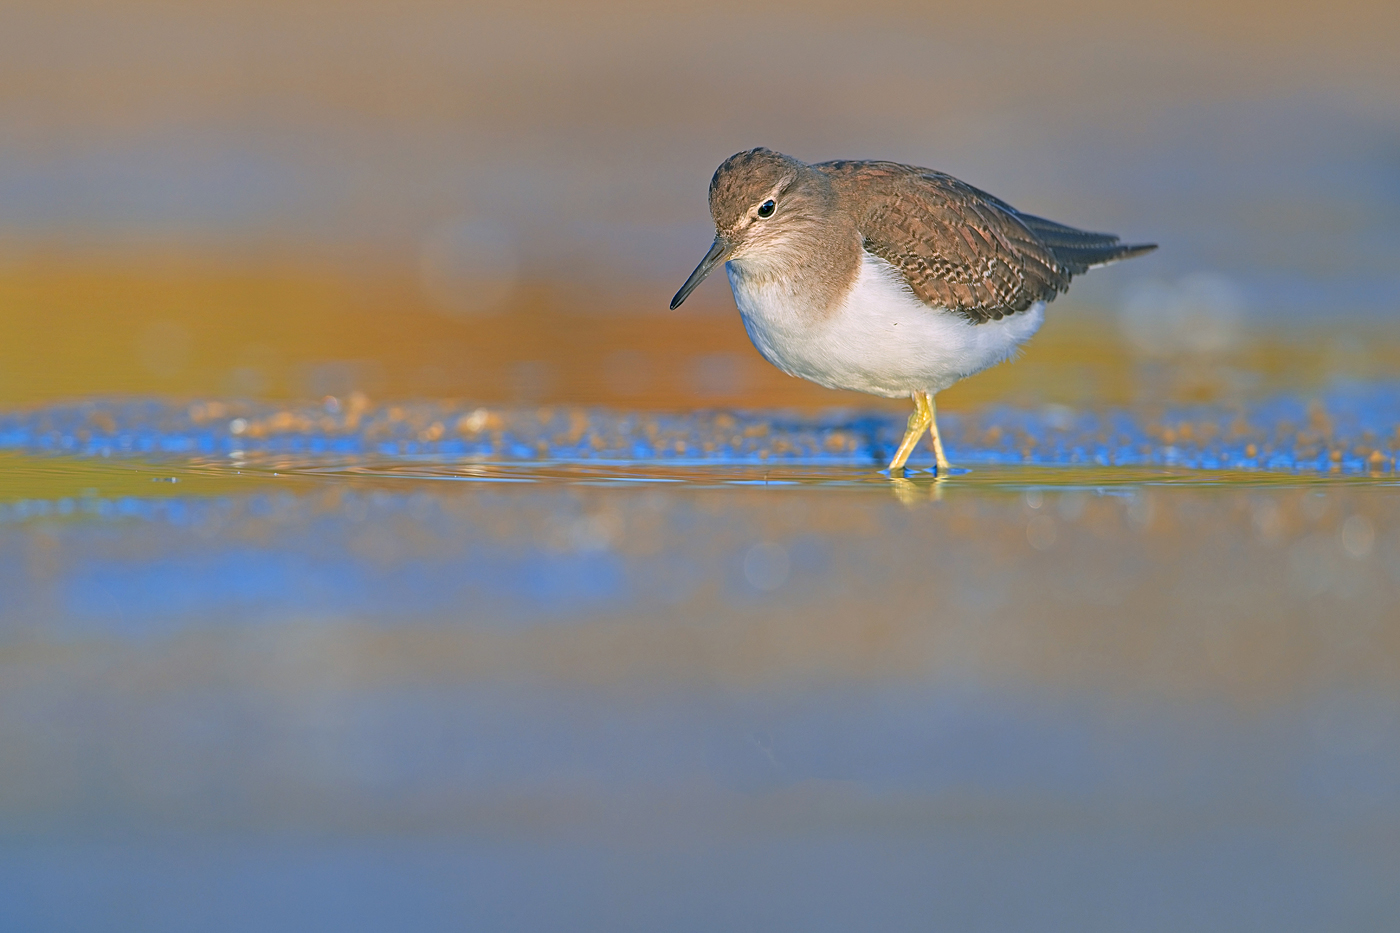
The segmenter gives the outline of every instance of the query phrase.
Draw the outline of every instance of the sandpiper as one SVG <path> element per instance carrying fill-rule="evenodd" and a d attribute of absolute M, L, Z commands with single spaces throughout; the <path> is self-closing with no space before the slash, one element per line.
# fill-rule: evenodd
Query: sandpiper
<path fill-rule="evenodd" d="M 759 352 L 779 369 L 827 387 L 914 399 L 915 411 L 888 469 L 898 476 L 925 430 L 929 430 L 939 474 L 949 469 L 936 423 L 934 394 L 1009 357 L 1042 325 L 1045 304 L 1067 288 L 1074 274 L 1156 249 L 1155 244 L 1126 245 L 1115 235 L 1088 232 L 1017 211 L 1008 204 L 949 175 L 929 169 L 882 161 L 835 161 L 812 164 L 761 147 L 732 155 L 717 168 L 709 187 L 709 205 L 718 232 L 708 252 L 671 301 L 673 310 L 723 261 L 746 330 Z"/>

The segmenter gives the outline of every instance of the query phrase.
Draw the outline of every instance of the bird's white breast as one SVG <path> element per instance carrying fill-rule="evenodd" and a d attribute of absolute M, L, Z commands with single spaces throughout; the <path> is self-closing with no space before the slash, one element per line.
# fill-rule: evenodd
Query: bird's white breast
<path fill-rule="evenodd" d="M 834 308 L 813 308 L 805 293 L 780 277 L 751 275 L 743 262 L 730 261 L 727 270 L 735 300 L 752 341 L 763 356 L 784 371 L 831 388 L 847 389 L 890 397 L 906 396 L 917 391 L 935 392 L 1007 358 L 1039 329 L 1044 315 L 1044 302 L 1001 320 L 974 324 L 960 314 L 929 307 L 917 298 L 892 264 L 865 252 L 856 280 Z"/>

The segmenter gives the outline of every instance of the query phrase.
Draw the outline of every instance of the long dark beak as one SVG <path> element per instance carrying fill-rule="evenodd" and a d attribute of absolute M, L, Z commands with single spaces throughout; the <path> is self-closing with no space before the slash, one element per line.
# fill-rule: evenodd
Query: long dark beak
<path fill-rule="evenodd" d="M 679 290 L 670 302 L 670 309 L 674 310 L 680 306 L 689 295 L 710 273 L 713 269 L 727 258 L 732 251 L 732 246 L 723 236 L 717 236 L 706 255 Z"/>

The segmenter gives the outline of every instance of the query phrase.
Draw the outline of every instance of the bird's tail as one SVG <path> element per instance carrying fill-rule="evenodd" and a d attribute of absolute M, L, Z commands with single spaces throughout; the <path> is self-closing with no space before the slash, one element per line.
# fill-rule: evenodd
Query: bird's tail
<path fill-rule="evenodd" d="M 1032 215 L 1017 213 L 1018 219 L 1043 242 L 1072 274 L 1079 274 L 1096 267 L 1147 253 L 1157 248 L 1157 244 L 1123 244 L 1117 235 L 1085 231 Z"/>

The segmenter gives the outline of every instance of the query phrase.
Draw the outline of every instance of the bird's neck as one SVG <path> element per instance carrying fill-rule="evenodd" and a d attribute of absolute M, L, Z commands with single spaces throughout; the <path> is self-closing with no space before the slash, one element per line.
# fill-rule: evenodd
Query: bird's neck
<path fill-rule="evenodd" d="M 791 307 L 802 307 L 813 317 L 825 317 L 839 308 L 859 275 L 862 249 L 853 224 L 840 222 L 845 218 L 837 218 L 829 222 L 808 224 L 795 230 L 781 241 L 747 253 L 729 262 L 734 285 L 756 293 L 766 293 L 780 298 Z"/>

